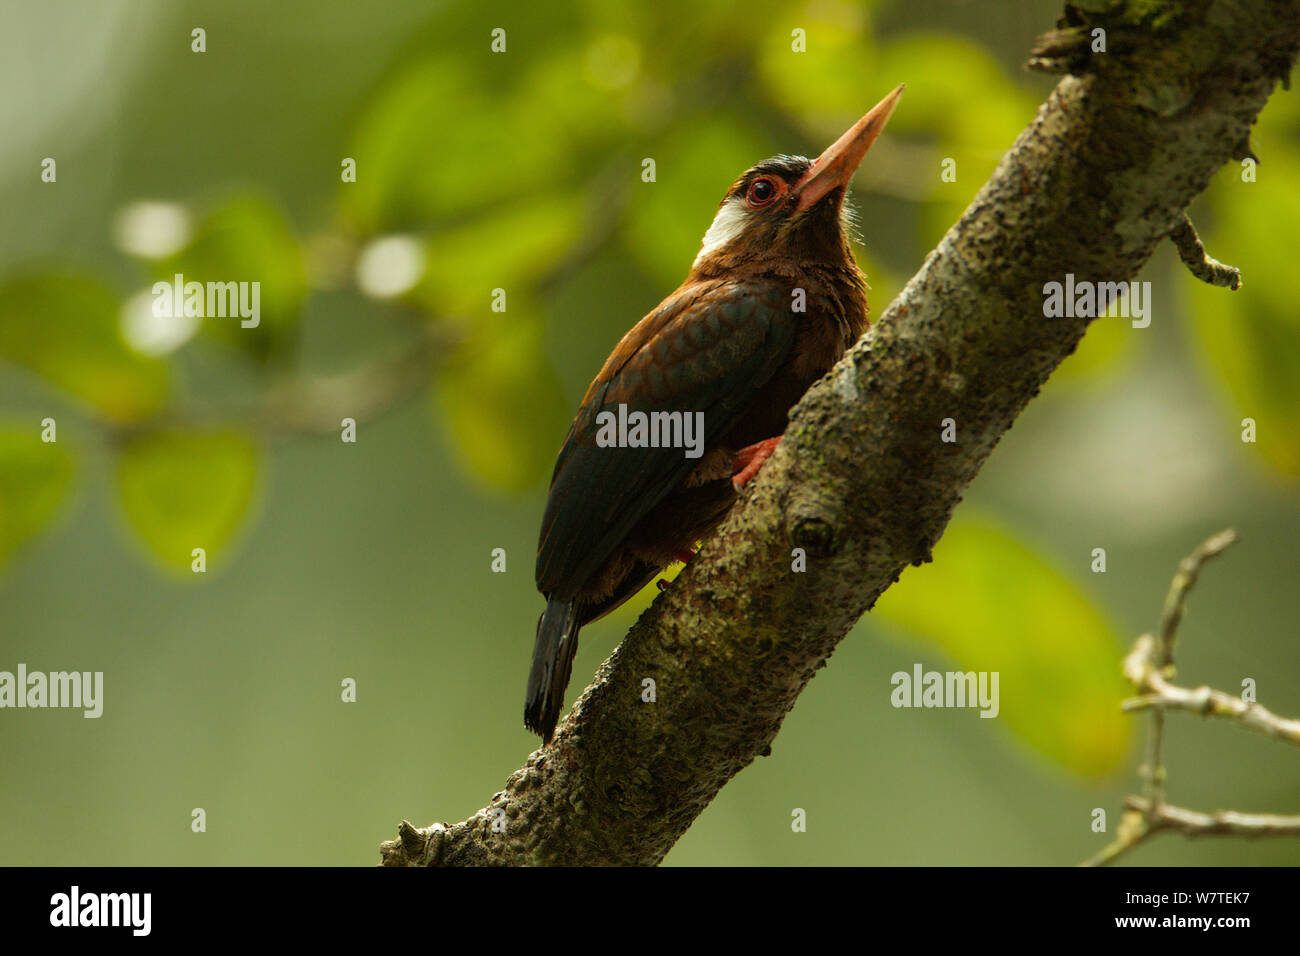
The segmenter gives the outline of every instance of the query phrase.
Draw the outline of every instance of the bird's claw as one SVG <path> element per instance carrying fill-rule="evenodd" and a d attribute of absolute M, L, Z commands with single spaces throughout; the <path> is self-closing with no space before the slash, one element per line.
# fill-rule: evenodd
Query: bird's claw
<path fill-rule="evenodd" d="M 733 455 L 733 466 L 736 470 L 732 479 L 735 490 L 739 492 L 758 471 L 775 450 L 780 441 L 780 436 L 764 440 L 741 449 Z"/>

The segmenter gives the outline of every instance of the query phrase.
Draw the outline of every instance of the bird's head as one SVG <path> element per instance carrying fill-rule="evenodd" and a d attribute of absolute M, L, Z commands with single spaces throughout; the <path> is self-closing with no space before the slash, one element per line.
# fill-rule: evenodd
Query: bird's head
<path fill-rule="evenodd" d="M 754 165 L 735 181 L 723 199 L 714 220 L 704 238 L 692 270 L 699 278 L 719 274 L 746 263 L 773 258 L 805 262 L 853 263 L 848 237 L 848 211 L 844 201 L 849 181 L 888 120 L 905 88 L 901 85 L 863 116 L 814 161 L 802 156 L 778 155 Z"/>

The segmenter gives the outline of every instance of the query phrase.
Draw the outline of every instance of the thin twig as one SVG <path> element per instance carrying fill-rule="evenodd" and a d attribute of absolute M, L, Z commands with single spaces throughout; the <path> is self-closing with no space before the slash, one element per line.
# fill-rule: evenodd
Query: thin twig
<path fill-rule="evenodd" d="M 1190 690 L 1172 684 L 1173 652 L 1178 628 L 1184 616 L 1188 594 L 1196 582 L 1203 564 L 1239 540 L 1230 528 L 1209 538 L 1179 564 L 1163 606 L 1159 635 L 1142 634 L 1124 661 L 1124 673 L 1140 695 L 1123 702 L 1125 712 L 1151 711 L 1147 759 L 1140 772 L 1144 782 L 1145 797 L 1128 796 L 1115 839 L 1086 862 L 1084 866 L 1107 865 L 1158 832 L 1174 831 L 1190 836 L 1211 835 L 1300 835 L 1300 817 L 1218 811 L 1210 815 L 1164 803 L 1165 769 L 1162 756 L 1165 711 L 1175 710 L 1230 719 L 1275 738 L 1300 745 L 1300 721 L 1280 717 L 1259 705 L 1207 687 Z"/>
<path fill-rule="evenodd" d="M 1176 832 L 1188 837 L 1217 836 L 1253 837 L 1285 835 L 1289 836 L 1300 835 L 1300 816 L 1240 813 L 1235 811 L 1219 811 L 1209 814 L 1167 804 L 1154 805 L 1143 797 L 1131 796 L 1125 800 L 1125 809 L 1116 838 L 1081 866 L 1107 865 L 1133 849 L 1153 835 L 1164 832 Z"/>
<path fill-rule="evenodd" d="M 1183 617 L 1188 594 L 1196 582 L 1202 567 L 1207 560 L 1218 555 L 1239 540 L 1234 529 L 1228 529 L 1213 536 L 1204 542 L 1190 555 L 1183 559 L 1169 589 L 1161 616 L 1162 667 L 1171 662 L 1176 630 Z"/>
<path fill-rule="evenodd" d="M 1140 797 L 1129 797 L 1125 806 L 1145 815 L 1153 831 L 1172 830 L 1188 836 L 1224 835 L 1254 837 L 1268 835 L 1300 835 L 1300 816 L 1288 816 L 1269 814 L 1250 814 L 1233 811 L 1218 811 L 1208 814 L 1166 804 L 1154 808 Z"/>
<path fill-rule="evenodd" d="M 1300 720 L 1281 717 L 1258 704 L 1205 686 L 1192 690 L 1171 684 L 1159 674 L 1152 672 L 1144 684 L 1149 693 L 1125 701 L 1121 706 L 1125 712 L 1134 712 L 1145 709 L 1158 710 L 1178 710 L 1204 716 L 1218 717 L 1237 721 L 1243 726 L 1290 743 L 1300 745 Z"/>

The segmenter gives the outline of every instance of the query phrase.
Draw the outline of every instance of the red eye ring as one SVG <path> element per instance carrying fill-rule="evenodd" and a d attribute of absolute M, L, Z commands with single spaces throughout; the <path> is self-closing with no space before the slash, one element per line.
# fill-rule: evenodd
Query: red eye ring
<path fill-rule="evenodd" d="M 783 183 L 776 178 L 766 176 L 755 179 L 748 187 L 746 193 L 746 202 L 753 208 L 761 208 L 769 204 L 781 195 Z"/>

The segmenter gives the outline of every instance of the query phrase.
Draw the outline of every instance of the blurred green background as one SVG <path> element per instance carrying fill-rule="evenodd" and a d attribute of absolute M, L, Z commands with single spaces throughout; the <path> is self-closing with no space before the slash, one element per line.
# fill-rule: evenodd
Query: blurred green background
<path fill-rule="evenodd" d="M 538 742 L 521 727 L 522 694 L 538 611 L 531 566 L 552 458 L 587 383 L 620 335 L 682 280 L 725 187 L 749 164 L 780 151 L 814 155 L 899 81 L 909 90 L 855 185 L 874 314 L 879 314 L 976 192 L 1052 85 L 1020 67 L 1032 42 L 1060 14 L 1057 2 L 569 3 L 565 4 L 54 1 L 6 5 L 0 48 L 0 480 L 0 669 L 104 671 L 104 716 L 61 710 L 0 710 L 0 864 L 371 864 L 400 819 L 459 821 L 481 807 Z M 1211 253 L 1245 271 L 1238 293 L 1199 286 L 1162 247 L 1141 277 L 1154 283 L 1151 327 L 1103 318 L 1000 445 L 926 568 L 908 570 L 802 695 L 767 757 L 732 781 L 668 857 L 668 864 L 1064 864 L 1084 859 L 1111 837 L 1090 830 L 1092 808 L 1106 809 L 1112 833 L 1134 777 L 1145 722 L 1119 715 L 1121 654 L 1156 618 L 1176 562 L 1211 531 L 1235 525 L 1244 540 L 1205 572 L 1181 634 L 1180 679 L 1236 692 L 1248 676 L 1272 710 L 1299 714 L 1297 540 L 1300 530 L 1300 288 L 1291 260 L 1300 214 L 1300 106 L 1278 92 L 1255 130 L 1258 182 L 1226 167 L 1192 210 Z M 1300 811 L 1300 754 L 1251 733 L 1177 716 L 1167 732 L 1170 800 L 1199 810 Z M 917 664 L 1000 672 L 1002 714 L 891 708 L 889 675 Z M 242 330 L 235 319 L 154 320 L 150 284 L 181 271 L 187 279 L 261 282 L 261 326 Z M 1150 864 L 1297 862 L 1297 841 L 1188 841 L 1166 836 L 1128 858 Z M 651 598 L 648 594 L 583 633 L 570 701 Z M 190 572 L 191 548 L 207 548 L 207 573 Z M 340 441 L 341 418 L 357 419 L 356 443 Z M 40 441 L 44 418 L 57 420 L 57 444 Z M 192 808 L 207 811 L 207 832 L 191 833 Z M 807 833 L 791 832 L 792 809 L 808 812 Z M 357 702 L 340 701 L 343 679 L 356 679 Z M 940 181 L 942 159 L 956 160 L 956 182 Z M 1241 442 L 1244 417 L 1256 420 L 1257 442 Z M 1092 572 L 1093 548 L 1106 549 L 1106 573 Z"/>

